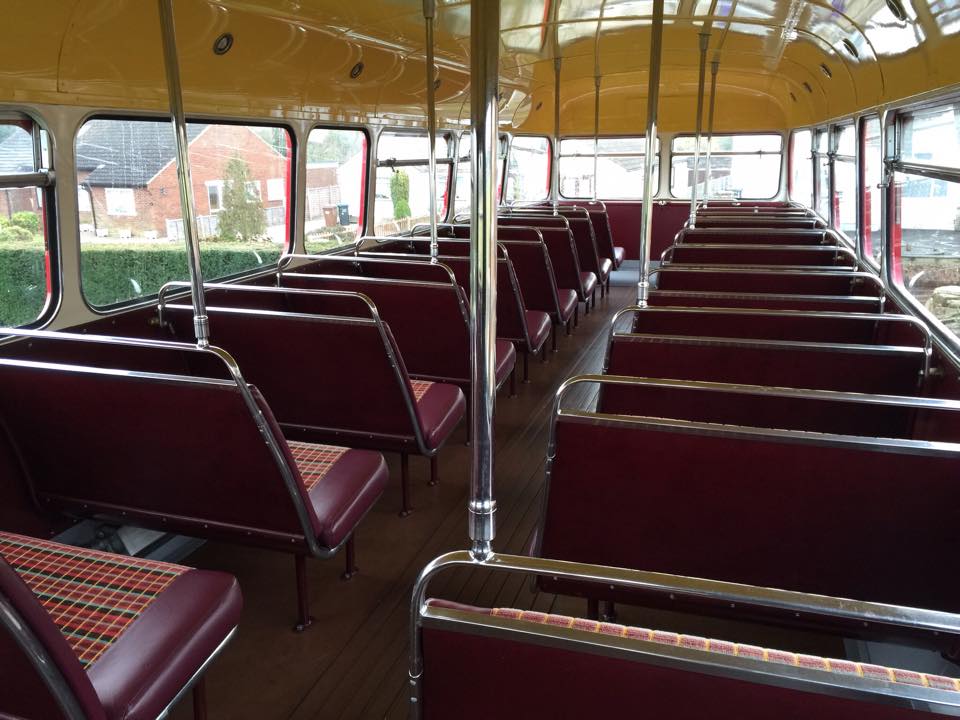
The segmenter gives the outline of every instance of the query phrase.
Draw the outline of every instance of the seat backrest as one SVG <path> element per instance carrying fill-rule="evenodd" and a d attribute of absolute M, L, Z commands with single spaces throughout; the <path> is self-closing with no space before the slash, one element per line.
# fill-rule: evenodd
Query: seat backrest
<path fill-rule="evenodd" d="M 779 341 L 655 336 L 615 333 L 609 344 L 604 374 L 684 380 L 701 380 L 713 382 L 912 396 L 922 394 L 926 351 L 920 347 L 907 347 L 788 342 Z"/>
<path fill-rule="evenodd" d="M 763 228 L 782 228 L 811 229 L 823 226 L 816 218 L 806 217 L 779 217 L 775 216 L 769 217 L 764 215 L 754 216 L 737 216 L 728 218 L 718 215 L 702 217 L 698 215 L 696 222 L 697 227 L 702 228 L 724 227 Z"/>
<path fill-rule="evenodd" d="M 284 288 L 360 293 L 372 300 L 380 317 L 388 326 L 407 371 L 413 375 L 460 383 L 469 382 L 469 316 L 465 298 L 459 285 L 446 282 L 357 277 L 300 273 L 283 273 L 277 277 Z M 384 355 L 382 347 L 377 356 Z M 301 304 L 300 312 L 307 308 Z"/>
<path fill-rule="evenodd" d="M 883 289 L 874 276 L 863 273 L 836 271 L 744 270 L 697 268 L 663 267 L 656 274 L 657 290 L 687 290 L 717 292 L 791 294 L 844 295 L 857 295 L 882 297 Z"/>
<path fill-rule="evenodd" d="M 571 232 L 560 225 L 546 226 L 534 225 L 534 221 L 503 224 L 502 217 L 498 225 L 498 237 L 502 240 L 523 240 L 542 239 L 548 251 L 554 275 L 556 285 L 558 289 L 575 290 L 580 301 L 586 300 L 580 279 L 581 267 L 576 247 Z"/>
<path fill-rule="evenodd" d="M 684 228 L 678 233 L 675 240 L 676 244 L 743 244 L 833 246 L 837 244 L 835 236 L 825 230 L 803 229 L 782 229 L 711 227 L 698 227 L 696 228 Z"/>
<path fill-rule="evenodd" d="M 314 542 L 321 527 L 310 508 L 300 475 L 284 453 L 286 444 L 272 420 L 269 407 L 235 370 L 229 370 L 230 358 L 218 348 L 193 349 L 190 360 L 195 369 L 192 375 L 134 371 L 120 367 L 103 353 L 98 367 L 83 357 L 78 365 L 0 358 L 0 411 L 22 460 L 34 493 L 43 506 L 89 515 L 97 513 L 187 534 L 278 544 L 285 548 Z M 33 339 L 34 350 L 40 357 L 43 346 L 68 340 Z M 181 324 L 192 334 L 192 310 L 188 309 Z M 230 440 L 228 444 L 211 444 L 211 433 Z M 86 343 L 69 341 L 81 357 Z M 50 438 L 56 438 L 57 453 L 50 453 Z"/>
<path fill-rule="evenodd" d="M 872 345 L 899 345 L 924 348 L 930 345 L 930 336 L 924 325 L 911 316 L 894 315 L 756 310 L 649 307 L 623 310 L 617 315 L 632 318 L 632 332 L 647 335 L 701 336 L 791 341 Z"/>
<path fill-rule="evenodd" d="M 856 258 L 851 251 L 834 246 L 764 245 L 758 244 L 725 244 L 713 243 L 703 244 L 683 243 L 673 245 L 663 252 L 662 259 L 670 264 L 746 266 L 788 266 L 820 268 L 826 269 L 835 268 L 852 271 L 856 269 Z"/>
<path fill-rule="evenodd" d="M 943 572 L 944 563 L 960 552 L 960 541 L 952 508 L 960 497 L 956 476 L 960 445 L 947 443 L 932 447 L 924 441 L 862 438 L 654 419 L 601 416 L 582 411 L 563 411 L 556 419 L 549 458 L 547 498 L 541 529 L 540 557 L 659 572 L 950 612 L 960 609 L 952 576 Z"/>
<path fill-rule="evenodd" d="M 102 720 L 107 717 L 90 681 L 65 639 L 30 590 L 4 559 L 0 556 L 0 667 L 2 671 L 2 684 L 0 688 L 0 716 L 33 720 L 67 720 L 71 711 L 89 720 Z"/>
<path fill-rule="evenodd" d="M 370 315 L 364 318 L 274 312 L 208 305 L 212 339 L 226 349 L 244 369 L 245 376 L 261 390 L 287 437 L 346 445 L 372 435 L 422 444 L 421 424 L 406 368 L 389 328 Z M 178 334 L 190 332 L 191 306 L 169 305 L 164 313 Z"/>
<path fill-rule="evenodd" d="M 705 308 L 711 307 L 722 308 L 767 309 L 809 311 L 871 313 L 883 312 L 884 304 L 880 298 L 848 295 L 841 296 L 753 293 L 693 291 L 675 290 L 652 290 L 647 297 L 650 306 Z"/>

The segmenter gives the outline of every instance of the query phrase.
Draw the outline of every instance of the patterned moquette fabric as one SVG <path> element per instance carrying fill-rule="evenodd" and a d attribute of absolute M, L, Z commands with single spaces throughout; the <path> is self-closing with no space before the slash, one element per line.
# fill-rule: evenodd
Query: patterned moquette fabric
<path fill-rule="evenodd" d="M 566 616 L 512 609 L 496 608 L 489 612 L 493 616 L 635 639 L 667 645 L 800 667 L 833 673 L 956 692 L 960 692 L 960 680 L 953 678 L 863 663 L 806 655 L 743 644 L 602 622 Z"/>
<path fill-rule="evenodd" d="M 8 533 L 0 532 L 0 554 L 33 592 L 71 647 L 84 668 L 91 666 L 110 646 L 178 576 L 190 570 L 186 567 L 74 547 Z"/>
<path fill-rule="evenodd" d="M 433 384 L 432 382 L 413 380 L 411 380 L 411 384 L 415 402 L 419 403 Z"/>
<path fill-rule="evenodd" d="M 347 452 L 349 448 L 293 441 L 288 441 L 288 445 L 295 460 L 307 491 L 309 491 L 323 479 L 337 461 Z"/>

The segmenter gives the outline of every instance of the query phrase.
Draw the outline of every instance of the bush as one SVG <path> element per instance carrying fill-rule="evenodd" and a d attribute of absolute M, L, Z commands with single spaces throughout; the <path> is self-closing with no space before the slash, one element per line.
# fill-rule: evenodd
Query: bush
<path fill-rule="evenodd" d="M 12 225 L 26 230 L 35 235 L 40 233 L 40 216 L 33 212 L 21 211 L 13 214 L 10 220 Z"/>
<path fill-rule="evenodd" d="M 409 204 L 409 177 L 405 171 L 395 171 L 391 177 L 390 186 L 390 190 L 394 214 L 394 219 L 403 219 L 411 216 L 411 210 Z"/>
<path fill-rule="evenodd" d="M 0 229 L 0 242 L 27 242 L 33 240 L 36 234 L 25 228 L 15 225 L 10 225 Z"/>

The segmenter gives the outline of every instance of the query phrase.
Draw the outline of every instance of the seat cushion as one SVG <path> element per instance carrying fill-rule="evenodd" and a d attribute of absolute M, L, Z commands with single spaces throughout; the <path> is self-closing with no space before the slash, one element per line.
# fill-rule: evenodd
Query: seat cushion
<path fill-rule="evenodd" d="M 383 456 L 378 452 L 299 442 L 287 442 L 300 471 L 318 521 L 318 541 L 327 548 L 335 548 L 348 538 L 357 525 L 382 494 L 388 482 L 389 474 Z"/>
<path fill-rule="evenodd" d="M 577 305 L 578 300 L 576 291 L 571 289 L 558 289 L 558 295 L 560 314 L 560 322 L 565 324 L 573 315 Z"/>
<path fill-rule="evenodd" d="M 625 248 L 618 246 L 614 247 L 614 269 L 619 269 L 625 258 Z"/>
<path fill-rule="evenodd" d="M 423 436 L 427 451 L 433 451 L 440 448 L 463 417 L 466 409 L 466 401 L 463 393 L 458 386 L 446 383 L 433 383 L 421 381 L 412 381 Z"/>
<path fill-rule="evenodd" d="M 500 387 L 514 369 L 516 362 L 516 352 L 515 345 L 508 340 L 496 339 L 495 381 L 496 387 Z"/>
<path fill-rule="evenodd" d="M 585 298 L 589 298 L 597 284 L 597 276 L 591 272 L 581 272 L 580 277 L 581 285 Z"/>
<path fill-rule="evenodd" d="M 74 547 L 0 532 L 0 552 L 30 588 L 74 652 L 87 675 L 110 720 L 128 720 L 157 717 L 221 645 L 238 623 L 243 603 L 237 581 L 229 575 Z"/>
<path fill-rule="evenodd" d="M 531 350 L 535 352 L 539 351 L 549 336 L 550 330 L 552 325 L 551 320 L 548 314 L 540 311 L 526 311 L 525 315 L 527 330 L 531 345 Z"/>
<path fill-rule="evenodd" d="M 611 271 L 613 265 L 612 261 L 608 258 L 600 258 L 600 270 L 601 278 L 604 282 L 608 278 Z"/>

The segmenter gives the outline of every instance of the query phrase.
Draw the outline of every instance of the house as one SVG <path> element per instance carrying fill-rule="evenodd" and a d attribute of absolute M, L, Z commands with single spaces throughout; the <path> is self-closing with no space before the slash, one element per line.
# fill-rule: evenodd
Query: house
<path fill-rule="evenodd" d="M 35 171 L 33 137 L 29 132 L 19 127 L 12 128 L 9 135 L 0 145 L 0 173 L 29 173 Z M 39 194 L 35 188 L 7 188 L 0 191 L 0 216 L 8 218 L 17 212 L 27 211 L 36 213 L 40 211 Z"/>
<path fill-rule="evenodd" d="M 173 131 L 169 123 L 138 120 L 95 119 L 86 124 L 78 137 L 76 149 L 80 222 L 83 229 L 109 236 L 177 239 L 183 235 Z M 262 201 L 270 235 L 281 241 L 285 233 L 288 180 L 288 159 L 251 127 L 225 124 L 189 124 L 187 130 L 194 202 L 201 237 L 216 235 L 216 215 L 223 210 L 225 165 L 235 156 L 246 162 L 249 173 L 248 194 Z"/>

